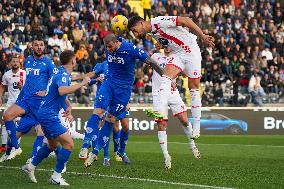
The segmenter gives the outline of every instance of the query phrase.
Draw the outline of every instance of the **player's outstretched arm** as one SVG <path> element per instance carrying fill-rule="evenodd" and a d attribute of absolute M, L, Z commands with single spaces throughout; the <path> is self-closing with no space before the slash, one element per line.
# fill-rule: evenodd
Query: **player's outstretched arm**
<path fill-rule="evenodd" d="M 59 94 L 62 96 L 68 94 L 74 93 L 75 91 L 88 84 L 90 80 L 90 78 L 89 77 L 85 77 L 82 82 L 71 86 L 62 86 L 58 88 Z"/>
<path fill-rule="evenodd" d="M 194 32 L 196 34 L 201 38 L 203 42 L 207 44 L 208 46 L 213 47 L 215 46 L 214 42 L 214 38 L 212 36 L 204 34 L 200 28 L 193 22 L 191 18 L 187 17 L 179 17 L 177 18 L 178 22 L 177 20 L 177 25 L 186 27 L 191 28 Z"/>
<path fill-rule="evenodd" d="M 163 71 L 155 60 L 150 57 L 148 57 L 144 62 L 149 65 L 161 76 L 163 75 Z"/>
<path fill-rule="evenodd" d="M 72 77 L 72 81 L 82 80 L 86 77 L 92 78 L 96 77 L 96 73 L 93 71 L 91 72 L 89 72 L 81 76 L 76 76 Z"/>

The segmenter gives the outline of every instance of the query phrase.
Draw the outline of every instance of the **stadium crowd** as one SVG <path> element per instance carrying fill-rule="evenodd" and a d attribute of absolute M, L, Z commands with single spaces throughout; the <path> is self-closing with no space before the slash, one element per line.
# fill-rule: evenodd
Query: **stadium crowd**
<path fill-rule="evenodd" d="M 284 95 L 284 1 L 278 0 L 154 0 L 142 0 L 141 5 L 144 9 L 145 17 L 153 17 L 161 15 L 172 15 L 189 16 L 202 28 L 205 33 L 213 35 L 216 41 L 216 48 L 201 47 L 203 59 L 202 66 L 203 73 L 202 86 L 204 90 L 202 98 L 203 105 L 246 105 L 250 102 L 260 106 L 263 102 L 279 102 Z M 9 67 L 9 57 L 17 53 L 22 63 L 31 52 L 31 41 L 34 36 L 40 34 L 45 37 L 47 49 L 46 53 L 50 55 L 55 63 L 59 65 L 59 54 L 66 49 L 71 49 L 75 51 L 78 64 L 76 70 L 77 74 L 89 72 L 98 63 L 104 60 L 104 50 L 102 40 L 104 36 L 110 32 L 110 19 L 121 13 L 127 17 L 138 14 L 135 7 L 131 10 L 127 0 L 65 0 L 16 0 L 12 1 L 1 0 L 0 9 L 1 20 L 0 25 L 0 68 L 1 76 Z M 137 62 L 134 87 L 131 101 L 135 103 L 151 103 L 151 77 L 153 72 L 152 68 L 143 68 L 141 63 Z M 95 89 L 86 86 L 69 98 L 74 102 L 89 105 Z M 137 46 L 151 53 L 155 52 L 154 43 L 150 36 L 145 41 L 134 39 L 130 33 L 124 33 L 123 38 L 134 41 Z M 182 95 L 186 95 L 183 76 L 179 76 L 177 80 L 178 87 Z"/>

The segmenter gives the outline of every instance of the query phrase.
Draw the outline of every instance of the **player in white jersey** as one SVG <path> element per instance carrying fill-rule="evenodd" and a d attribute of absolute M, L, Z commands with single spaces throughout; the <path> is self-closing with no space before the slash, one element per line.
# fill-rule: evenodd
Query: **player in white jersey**
<path fill-rule="evenodd" d="M 201 30 L 189 17 L 171 16 L 161 16 L 145 21 L 140 16 L 132 16 L 128 22 L 128 27 L 136 37 L 144 38 L 147 33 L 151 35 L 162 45 L 170 49 L 169 60 L 167 65 L 165 66 L 162 81 L 158 95 L 161 104 L 167 104 L 171 91 L 171 85 L 172 79 L 176 78 L 179 73 L 184 73 L 189 79 L 188 86 L 190 90 L 191 102 L 191 109 L 193 120 L 193 138 L 198 138 L 200 134 L 201 100 L 199 88 L 200 87 L 201 69 L 201 59 L 202 59 L 200 50 L 196 40 L 197 36 L 192 33 L 188 32 L 188 28 L 192 30 L 200 37 L 203 42 L 212 47 L 214 47 L 214 39 L 212 36 L 206 35 Z"/>
<path fill-rule="evenodd" d="M 70 117 L 68 118 L 64 117 L 64 112 L 66 111 L 62 108 L 59 113 L 59 118 L 63 126 L 65 126 L 68 130 L 70 134 L 73 139 L 79 139 L 83 140 L 84 138 L 84 134 L 78 133 L 75 128 L 73 128 L 72 129 L 71 124 L 73 120 L 73 116 L 72 118 Z"/>
<path fill-rule="evenodd" d="M 20 69 L 20 63 L 18 57 L 14 56 L 12 58 L 10 62 L 11 69 L 8 71 L 4 73 L 0 87 L 0 106 L 2 106 L 2 97 L 5 92 L 5 91 L 7 87 L 8 95 L 8 100 L 6 106 L 5 112 L 7 108 L 14 104 L 15 103 L 17 99 L 21 89 L 26 79 L 26 73 L 24 70 Z M 2 152 L 6 151 L 6 146 L 8 138 L 8 136 L 5 125 L 3 123 L 1 130 L 2 130 L 1 135 L 2 142 L 2 146 L 0 150 Z"/>
<path fill-rule="evenodd" d="M 159 112 L 163 114 L 163 119 L 156 119 L 157 124 L 158 128 L 158 137 L 162 152 L 163 152 L 165 163 L 165 168 L 170 170 L 171 166 L 171 157 L 168 152 L 167 145 L 167 138 L 166 129 L 168 121 L 168 106 L 169 106 L 174 116 L 178 118 L 183 126 L 184 131 L 188 138 L 189 142 L 189 146 L 195 158 L 198 159 L 200 158 L 200 154 L 198 149 L 195 144 L 194 139 L 192 139 L 192 126 L 188 119 L 187 114 L 187 110 L 186 106 L 180 96 L 179 92 L 173 84 L 172 86 L 172 90 L 168 99 L 167 106 L 164 106 L 164 104 L 160 104 L 158 93 L 160 89 L 160 85 L 162 84 L 162 77 L 158 73 L 154 71 L 152 78 L 152 84 L 153 106 L 153 111 Z M 154 53 L 151 58 L 159 63 L 159 66 L 163 69 L 168 62 L 168 57 L 166 56 L 170 53 L 169 49 L 165 48 L 164 50 L 165 54 L 159 53 Z M 161 48 L 157 42 L 156 46 L 157 50 Z"/>

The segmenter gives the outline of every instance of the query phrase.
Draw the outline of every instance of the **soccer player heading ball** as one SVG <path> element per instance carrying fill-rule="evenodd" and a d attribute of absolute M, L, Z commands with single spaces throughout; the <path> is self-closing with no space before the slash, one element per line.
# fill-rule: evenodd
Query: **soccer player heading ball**
<path fill-rule="evenodd" d="M 193 127 L 192 138 L 198 138 L 200 134 L 201 100 L 199 88 L 201 75 L 201 58 L 202 60 L 200 49 L 197 43 L 197 36 L 192 33 L 188 32 L 186 28 L 190 28 L 192 30 L 201 38 L 203 42 L 212 47 L 214 47 L 214 37 L 207 35 L 205 35 L 199 27 L 188 17 L 170 16 L 161 16 L 145 21 L 140 16 L 132 16 L 128 22 L 128 29 L 132 31 L 135 37 L 144 38 L 147 33 L 152 36 L 163 46 L 169 48 L 171 52 L 168 56 L 169 60 L 164 69 L 164 75 L 161 82 L 160 91 L 158 94 L 161 106 L 168 107 L 167 103 L 171 93 L 171 85 L 172 79 L 176 78 L 179 73 L 183 73 L 189 78 L 188 86 L 190 90 L 191 102 L 191 109 L 193 120 Z"/>

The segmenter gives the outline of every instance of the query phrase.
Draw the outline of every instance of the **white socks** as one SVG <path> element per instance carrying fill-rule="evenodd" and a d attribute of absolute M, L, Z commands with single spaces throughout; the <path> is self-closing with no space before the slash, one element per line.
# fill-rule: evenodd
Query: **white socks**
<path fill-rule="evenodd" d="M 84 134 L 78 133 L 75 129 L 74 131 L 71 127 L 69 130 L 71 134 L 71 137 L 74 139 L 82 139 L 83 141 L 84 137 Z"/>
<path fill-rule="evenodd" d="M 195 147 L 196 147 L 194 140 L 192 138 L 192 133 L 193 131 L 192 126 L 189 122 L 189 125 L 186 127 L 183 126 L 184 133 L 185 133 L 189 141 L 188 143 L 191 149 Z"/>
<path fill-rule="evenodd" d="M 2 125 L 1 137 L 2 143 L 3 144 L 7 144 L 8 136 L 8 135 L 5 125 Z"/>
<path fill-rule="evenodd" d="M 200 126 L 201 108 L 201 100 L 200 93 L 199 89 L 192 89 L 191 91 L 190 89 L 191 103 L 191 111 L 193 119 L 193 136 L 194 138 L 198 138 L 200 135 Z"/>
<path fill-rule="evenodd" d="M 189 126 L 185 127 L 186 126 L 182 126 L 184 131 L 184 132 L 188 138 L 189 139 L 193 138 L 192 137 L 192 133 L 193 131 L 192 126 L 190 123 Z"/>
<path fill-rule="evenodd" d="M 158 131 L 158 137 L 161 149 L 164 156 L 164 158 L 170 157 L 169 156 L 169 154 L 167 148 L 167 136 L 166 131 Z"/>
<path fill-rule="evenodd" d="M 54 171 L 52 176 L 56 178 L 61 178 L 61 173 L 56 173 L 58 172 Z"/>

